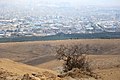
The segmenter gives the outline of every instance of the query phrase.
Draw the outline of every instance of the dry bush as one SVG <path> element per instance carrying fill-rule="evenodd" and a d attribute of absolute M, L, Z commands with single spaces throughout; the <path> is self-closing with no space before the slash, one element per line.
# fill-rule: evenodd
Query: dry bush
<path fill-rule="evenodd" d="M 89 45 L 88 44 L 86 45 L 78 44 L 80 45 L 76 44 L 78 45 L 65 45 L 67 46 L 63 45 L 60 45 L 57 49 L 56 51 L 57 55 L 57 59 L 62 60 L 65 62 L 64 65 L 64 72 L 67 72 L 75 68 L 77 68 L 83 71 L 91 72 L 89 71 L 91 71 L 89 65 L 89 63 L 87 59 L 87 55 L 89 52 Z"/>
<path fill-rule="evenodd" d="M 88 55 L 90 50 L 90 46 L 87 44 L 88 45 L 77 44 L 75 45 L 60 45 L 56 50 L 57 55 L 57 59 L 65 61 L 64 62 L 64 66 L 63 64 L 64 71 L 63 69 L 64 73 L 57 76 L 63 78 L 69 76 L 73 78 L 78 77 L 76 78 L 92 77 L 96 79 L 101 78 L 100 76 L 93 72 L 92 71 L 90 67 L 90 65 L 91 61 L 89 60 L 88 59 L 87 55 Z"/>

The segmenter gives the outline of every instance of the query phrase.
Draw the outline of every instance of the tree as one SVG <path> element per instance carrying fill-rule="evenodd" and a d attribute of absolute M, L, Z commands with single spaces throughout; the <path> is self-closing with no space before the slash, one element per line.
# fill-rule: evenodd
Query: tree
<path fill-rule="evenodd" d="M 87 55 L 89 52 L 89 45 L 75 44 L 77 45 L 60 45 L 56 50 L 57 55 L 57 59 L 62 60 L 65 62 L 64 65 L 64 72 L 67 72 L 73 69 L 73 68 L 77 68 L 83 71 L 87 71 L 90 72 L 91 71 L 89 65 L 89 63 L 87 59 Z"/>

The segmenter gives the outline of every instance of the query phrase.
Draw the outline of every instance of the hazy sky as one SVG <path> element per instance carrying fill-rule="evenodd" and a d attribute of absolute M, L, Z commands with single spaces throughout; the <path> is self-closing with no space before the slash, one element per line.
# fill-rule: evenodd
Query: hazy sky
<path fill-rule="evenodd" d="M 120 6 L 120 0 L 0 0 L 0 3 L 2 1 L 12 3 L 16 3 L 16 2 L 20 4 L 24 4 L 22 3 L 26 4 L 30 3 L 28 4 L 41 4 L 45 3 L 49 4 L 58 3 L 64 2 L 69 3 L 72 5 L 78 7 L 76 6 L 87 5 L 93 5 L 106 6 Z"/>
<path fill-rule="evenodd" d="M 72 0 L 72 3 L 79 5 L 83 5 L 81 4 L 86 5 L 96 5 L 109 6 L 119 6 L 120 4 L 120 0 Z M 67 1 L 68 0 L 66 0 L 66 1 Z"/>

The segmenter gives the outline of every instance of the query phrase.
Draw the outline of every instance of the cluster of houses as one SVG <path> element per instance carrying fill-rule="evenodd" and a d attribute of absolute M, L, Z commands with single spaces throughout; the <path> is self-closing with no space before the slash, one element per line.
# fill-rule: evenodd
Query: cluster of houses
<path fill-rule="evenodd" d="M 107 20 L 103 20 L 99 17 L 97 15 L 97 19 L 95 19 L 95 15 L 93 18 L 93 16 L 87 17 L 72 17 L 56 16 L 52 16 L 36 17 L 31 16 L 33 17 L 28 16 L 30 17 L 25 17 L 21 19 L 14 18 L 12 19 L 0 19 L 0 38 L 7 37 L 11 37 L 28 36 L 43 36 L 54 35 L 62 32 L 63 33 L 67 34 L 78 33 L 93 33 L 110 32 L 119 32 L 120 30 L 120 21 L 115 19 L 113 19 L 111 18 L 108 22 Z"/>

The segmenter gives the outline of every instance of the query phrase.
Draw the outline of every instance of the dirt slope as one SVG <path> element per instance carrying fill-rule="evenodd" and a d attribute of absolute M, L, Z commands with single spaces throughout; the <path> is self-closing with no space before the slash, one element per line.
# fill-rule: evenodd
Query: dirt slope
<path fill-rule="evenodd" d="M 50 55 L 50 56 L 54 54 L 55 52 L 53 48 L 55 46 L 63 44 L 67 45 L 76 44 L 89 44 L 92 48 L 93 46 L 93 50 L 91 51 L 92 54 L 118 54 L 119 56 L 120 52 L 120 39 L 90 39 L 92 40 L 88 39 L 83 39 L 79 40 L 69 40 L 53 41 L 44 41 L 28 42 L 22 42 L 6 43 L 0 43 L 0 58 L 7 58 L 12 60 L 22 62 L 26 62 L 27 64 L 27 60 L 30 65 L 32 63 L 29 63 L 29 61 L 37 59 L 41 56 Z M 95 49 L 97 49 L 97 52 L 95 51 L 94 50 Z M 47 56 L 45 57 L 44 58 L 49 57 Z M 43 61 L 43 57 L 42 59 Z"/>
<path fill-rule="evenodd" d="M 5 76 L 6 75 L 11 75 L 7 77 L 14 76 L 12 75 L 22 78 L 25 74 L 25 76 L 30 77 L 32 73 L 36 73 L 33 75 L 40 75 L 44 76 L 48 78 L 49 75 L 55 78 L 57 78 L 56 75 L 57 73 L 53 71 L 50 71 L 52 70 L 56 70 L 59 69 L 62 63 L 55 60 L 55 55 L 54 57 L 55 52 L 53 48 L 54 47 L 63 44 L 67 45 L 76 44 L 88 44 L 93 48 L 92 52 L 94 55 L 90 55 L 92 62 L 92 67 L 95 73 L 101 76 L 103 80 L 120 80 L 120 43 L 120 39 L 102 39 L 104 40 L 98 39 L 94 39 L 90 40 L 88 39 L 84 40 L 84 39 L 82 40 L 70 40 L 52 41 L 44 41 L 30 42 L 26 42 L 8 43 L 0 43 L 0 59 L 1 57 L 0 62 L 0 74 L 3 73 L 5 74 L 1 76 L 0 76 L 0 80 L 6 80 L 8 79 L 1 79 L 1 77 Z M 22 64 L 23 63 L 24 63 L 32 65 L 39 67 L 38 68 Z M 94 48 L 98 50 L 94 52 Z M 14 62 L 15 61 L 17 61 L 22 63 L 20 63 Z M 8 80 L 11 80 L 10 77 Z M 90 79 L 85 79 L 88 80 L 92 80 Z M 8 58 L 6 59 L 2 59 L 4 58 Z M 41 68 L 45 68 L 45 69 L 41 69 Z M 46 69 L 52 69 L 50 70 L 48 70 Z M 71 79 L 69 80 L 73 80 L 75 79 Z M 98 55 L 95 55 L 96 53 Z M 15 60 L 14 61 L 10 61 L 13 60 Z M 28 80 L 26 79 L 25 79 L 23 80 Z M 53 80 L 52 78 L 51 80 Z"/>
<path fill-rule="evenodd" d="M 97 70 L 94 72 L 96 73 L 103 78 L 101 79 L 104 80 L 120 80 L 120 68 L 113 68 L 109 69 Z"/>
<path fill-rule="evenodd" d="M 120 80 L 120 55 L 89 55 L 88 58 L 91 62 L 90 61 L 92 71 L 96 74 L 100 76 L 102 80 Z M 37 65 L 37 67 L 42 68 L 51 69 L 52 70 L 56 70 L 54 71 L 60 70 L 61 65 L 62 67 L 63 62 L 61 61 L 54 60 L 46 63 L 45 63 Z"/>
<path fill-rule="evenodd" d="M 49 71 L 50 72 L 56 74 L 56 73 L 50 70 L 47 70 L 34 67 L 24 64 L 15 62 L 11 60 L 7 59 L 0 59 L 0 68 L 2 68 L 8 71 L 13 72 L 20 74 L 32 73 L 37 72 Z"/>
<path fill-rule="evenodd" d="M 11 60 L 3 58 L 1 58 L 0 61 L 0 80 L 78 80 L 73 78 L 72 78 L 68 76 L 68 77 L 61 78 L 57 76 L 57 73 L 53 71 L 45 69 L 42 69 L 34 67 L 27 65 L 21 63 L 15 62 Z M 83 79 L 87 80 L 95 80 L 95 79 L 91 77 L 89 79 L 87 78 L 82 79 L 85 80 Z"/>
<path fill-rule="evenodd" d="M 57 77 L 57 73 L 50 70 L 44 69 L 42 69 L 34 67 L 20 63 L 15 62 L 8 59 L 0 59 L 0 80 L 63 80 Z"/>

